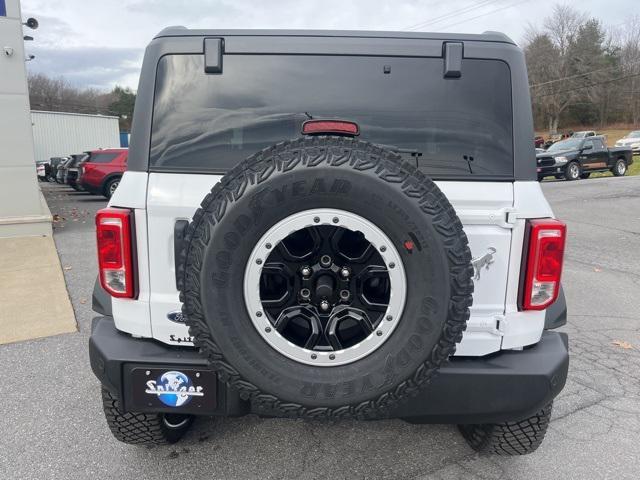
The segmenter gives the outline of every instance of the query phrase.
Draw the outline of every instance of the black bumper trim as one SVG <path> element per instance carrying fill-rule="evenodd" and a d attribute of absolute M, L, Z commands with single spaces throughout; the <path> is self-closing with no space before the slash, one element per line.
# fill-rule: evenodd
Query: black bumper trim
<path fill-rule="evenodd" d="M 135 338 L 116 329 L 113 319 L 107 316 L 94 318 L 92 324 L 92 331 L 89 343 L 89 352 L 91 368 L 96 376 L 105 387 L 120 400 L 124 411 L 128 411 L 131 400 L 130 394 L 127 390 L 128 382 L 124 377 L 131 371 L 131 367 L 144 365 L 153 368 L 181 369 L 179 368 L 208 369 L 207 361 L 193 348 L 172 347 L 150 339 Z M 218 381 L 217 410 L 205 413 L 213 415 L 240 415 L 248 412 L 248 404 L 240 399 L 236 392 L 228 389 L 223 382 Z M 165 411 L 176 412 L 175 408 L 169 408 Z"/>
<path fill-rule="evenodd" d="M 544 329 L 547 330 L 559 328 L 567 323 L 567 305 L 562 285 L 560 285 L 560 291 L 557 300 L 545 310 L 545 322 Z"/>
<path fill-rule="evenodd" d="M 390 413 L 391 417 L 404 418 L 427 423 L 486 423 L 518 420 L 532 415 L 555 398 L 566 382 L 569 360 L 567 334 L 545 331 L 537 344 L 521 351 L 504 351 L 481 358 L 454 357 L 440 369 L 436 377 L 417 396 L 406 401 Z M 159 368 L 186 368 L 207 369 L 207 361 L 194 349 L 171 347 L 152 340 L 135 338 L 117 331 L 111 317 L 99 317 L 93 320 L 89 349 L 91 365 L 94 373 L 106 388 L 123 401 L 123 409 L 127 409 L 126 381 L 123 377 L 133 364 Z M 203 413 L 209 415 L 241 415 L 250 413 L 249 404 L 239 399 L 238 393 L 222 382 L 218 382 L 217 410 Z"/>
<path fill-rule="evenodd" d="M 96 312 L 102 315 L 107 316 L 112 316 L 112 298 L 101 286 L 99 278 L 96 278 L 93 291 L 92 298 L 92 309 Z"/>
<path fill-rule="evenodd" d="M 402 407 L 396 416 L 411 417 L 424 423 L 489 423 L 518 420 L 529 417 L 553 400 L 565 385 L 569 366 L 568 337 L 566 333 L 544 332 L 540 341 L 535 345 L 520 351 L 504 351 L 480 358 L 454 358 L 442 368 L 426 389 Z"/>

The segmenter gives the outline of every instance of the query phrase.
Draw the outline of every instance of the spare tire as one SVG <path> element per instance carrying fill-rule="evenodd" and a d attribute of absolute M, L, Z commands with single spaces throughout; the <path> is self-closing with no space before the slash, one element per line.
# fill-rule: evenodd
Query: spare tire
<path fill-rule="evenodd" d="M 185 318 L 195 343 L 222 379 L 239 390 L 241 398 L 251 400 L 254 411 L 267 415 L 334 418 L 377 418 L 385 415 L 403 399 L 416 394 L 453 352 L 466 327 L 473 291 L 471 257 L 467 239 L 454 209 L 435 183 L 390 151 L 349 137 L 307 137 L 282 143 L 251 156 L 228 173 L 203 200 L 186 232 L 178 281 Z"/>

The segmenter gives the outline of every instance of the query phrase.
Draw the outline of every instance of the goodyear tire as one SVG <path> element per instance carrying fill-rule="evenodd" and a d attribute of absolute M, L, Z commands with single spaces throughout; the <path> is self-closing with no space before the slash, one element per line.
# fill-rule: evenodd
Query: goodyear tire
<path fill-rule="evenodd" d="M 257 153 L 233 169 L 206 195 L 187 230 L 178 277 L 184 314 L 195 344 L 224 381 L 236 388 L 258 413 L 282 416 L 334 418 L 375 418 L 387 415 L 401 400 L 416 394 L 453 352 L 467 324 L 473 291 L 471 257 L 461 222 L 446 197 L 432 181 L 390 151 L 361 141 L 335 137 L 312 137 L 282 143 Z M 281 297 L 295 304 L 275 313 L 270 287 L 279 282 L 285 285 Z M 269 265 L 277 266 L 284 280 L 271 279 Z M 276 230 L 291 234 L 285 238 L 277 238 Z"/>

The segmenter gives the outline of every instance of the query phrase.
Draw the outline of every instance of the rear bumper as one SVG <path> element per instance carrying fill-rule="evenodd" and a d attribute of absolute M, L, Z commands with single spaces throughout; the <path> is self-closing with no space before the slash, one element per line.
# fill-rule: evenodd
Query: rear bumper
<path fill-rule="evenodd" d="M 391 412 L 390 416 L 430 423 L 483 423 L 516 420 L 528 417 L 553 400 L 564 386 L 569 368 L 568 339 L 566 334 L 546 331 L 537 345 L 521 351 L 505 351 L 481 358 L 454 358 L 439 370 L 438 375 L 419 394 Z M 89 345 L 90 362 L 94 373 L 104 386 L 120 399 L 124 410 L 129 410 L 133 400 L 131 373 L 136 367 L 172 370 L 186 369 L 208 371 L 207 362 L 193 348 L 175 348 L 147 339 L 137 339 L 117 331 L 111 317 L 94 318 Z M 215 415 L 236 416 L 251 413 L 250 403 L 240 400 L 236 391 L 217 380 L 215 408 L 195 412 L 201 415 Z M 159 408 L 155 406 L 136 410 L 180 412 L 180 407 Z"/>
<path fill-rule="evenodd" d="M 453 358 L 446 366 L 441 368 L 438 375 L 424 392 L 404 406 L 398 417 L 416 417 L 427 423 L 490 423 L 517 420 L 529 417 L 553 400 L 563 388 L 567 377 L 569 361 L 567 334 L 546 331 L 536 345 L 521 351 L 505 351 L 480 358 Z"/>
<path fill-rule="evenodd" d="M 78 173 L 74 171 L 68 171 L 65 176 L 65 182 L 70 185 L 74 185 L 77 183 Z"/>

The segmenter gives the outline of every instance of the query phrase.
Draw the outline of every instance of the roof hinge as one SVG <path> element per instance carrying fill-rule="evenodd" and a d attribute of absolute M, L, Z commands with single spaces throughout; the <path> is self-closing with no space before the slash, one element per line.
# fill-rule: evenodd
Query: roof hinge
<path fill-rule="evenodd" d="M 224 46 L 224 39 L 220 38 L 204 38 L 205 73 L 216 74 L 222 74 Z"/>
<path fill-rule="evenodd" d="M 461 72 L 463 53 L 463 42 L 443 42 L 444 71 L 443 74 L 444 78 L 461 78 Z"/>
<path fill-rule="evenodd" d="M 516 210 L 513 208 L 506 208 L 504 209 L 505 215 L 505 223 L 508 225 L 515 225 L 517 221 L 518 217 Z"/>

